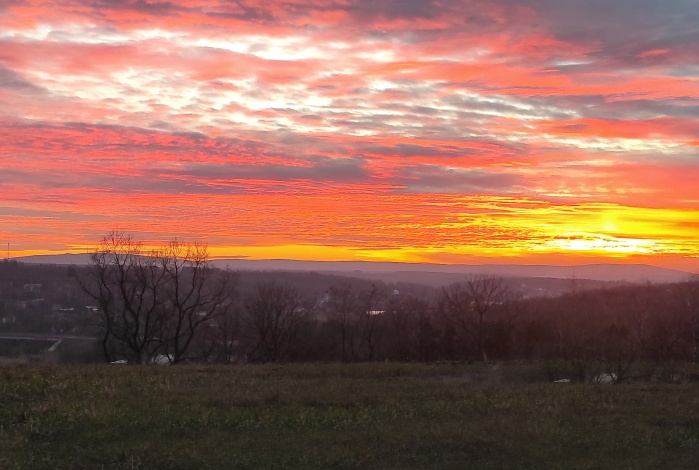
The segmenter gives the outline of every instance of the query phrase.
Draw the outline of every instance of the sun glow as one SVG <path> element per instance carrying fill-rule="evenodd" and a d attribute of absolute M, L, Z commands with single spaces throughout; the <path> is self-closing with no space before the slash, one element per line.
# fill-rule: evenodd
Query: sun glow
<path fill-rule="evenodd" d="M 546 246 L 556 250 L 579 252 L 600 253 L 607 253 L 617 255 L 642 254 L 649 254 L 657 252 L 656 241 L 650 240 L 619 238 L 610 237 L 599 235 L 595 236 L 576 234 L 569 234 L 555 239 L 547 243 Z"/>

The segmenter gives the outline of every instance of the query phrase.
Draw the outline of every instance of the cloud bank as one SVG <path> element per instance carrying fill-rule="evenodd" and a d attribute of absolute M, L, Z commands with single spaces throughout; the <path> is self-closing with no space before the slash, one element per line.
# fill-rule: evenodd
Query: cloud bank
<path fill-rule="evenodd" d="M 504 257 L 517 262 L 568 262 L 584 259 L 637 259 L 696 270 L 699 263 L 699 17 L 695 1 L 454 0 L 216 1 L 72 1 L 12 0 L 0 4 L 0 231 L 0 241 L 11 244 L 15 253 L 78 250 L 95 243 L 103 233 L 119 227 L 156 244 L 174 236 L 207 241 L 216 254 L 261 257 L 467 262 Z"/>

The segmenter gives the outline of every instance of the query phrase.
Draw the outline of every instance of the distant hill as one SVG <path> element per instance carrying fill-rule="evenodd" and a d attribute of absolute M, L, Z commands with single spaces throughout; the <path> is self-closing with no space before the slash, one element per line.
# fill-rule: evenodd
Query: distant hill
<path fill-rule="evenodd" d="M 599 281 L 652 282 L 677 282 L 686 280 L 691 274 L 683 271 L 638 264 L 596 264 L 572 266 L 526 265 L 513 265 L 509 264 L 497 265 L 450 265 L 406 263 L 358 262 L 296 261 L 286 260 L 256 260 L 227 259 L 214 261 L 218 266 L 244 270 L 274 270 L 330 272 L 358 274 L 362 277 L 379 274 L 383 277 L 391 277 L 393 281 L 412 282 L 422 282 L 427 275 L 436 278 L 452 279 L 452 275 L 462 276 L 477 274 L 488 274 L 506 277 L 531 278 L 583 279 Z"/>
<path fill-rule="evenodd" d="M 346 262 L 318 261 L 225 259 L 213 260 L 216 266 L 246 271 L 292 271 L 334 273 L 340 275 L 383 280 L 389 282 L 407 282 L 434 285 L 443 285 L 473 274 L 488 274 L 511 278 L 546 278 L 572 280 L 614 281 L 633 282 L 651 282 L 658 283 L 683 281 L 689 278 L 690 273 L 682 271 L 640 264 L 595 264 L 572 266 L 492 264 L 484 265 L 449 265 L 433 264 L 350 261 Z M 36 264 L 83 265 L 89 262 L 89 254 L 60 254 L 13 258 L 19 262 Z"/>
<path fill-rule="evenodd" d="M 85 265 L 89 263 L 90 259 L 90 254 L 76 254 L 64 253 L 66 254 L 50 255 L 40 255 L 21 257 L 14 257 L 13 260 L 29 264 L 44 264 L 67 265 Z"/>

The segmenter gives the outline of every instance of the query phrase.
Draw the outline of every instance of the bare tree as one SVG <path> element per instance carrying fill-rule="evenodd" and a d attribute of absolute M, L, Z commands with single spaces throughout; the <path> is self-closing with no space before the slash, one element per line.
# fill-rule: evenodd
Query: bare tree
<path fill-rule="evenodd" d="M 430 307 L 427 301 L 421 298 L 412 297 L 394 297 L 390 299 L 385 315 L 388 337 L 389 358 L 396 360 L 408 360 L 416 356 L 418 347 L 418 336 L 421 331 L 420 326 L 420 320 L 429 313 Z"/>
<path fill-rule="evenodd" d="M 244 327 L 251 345 L 249 359 L 254 362 L 277 362 L 286 360 L 301 328 L 308 315 L 308 310 L 305 306 L 299 294 L 291 287 L 273 282 L 259 284 L 254 292 L 245 299 Z"/>
<path fill-rule="evenodd" d="M 375 359 L 379 343 L 383 332 L 381 328 L 381 320 L 385 312 L 383 305 L 386 296 L 373 284 L 367 289 L 354 290 L 350 285 L 331 287 L 326 307 L 331 325 L 337 335 L 341 350 L 341 360 L 346 361 L 370 361 Z"/>
<path fill-rule="evenodd" d="M 684 314 L 686 319 L 685 324 L 690 337 L 689 341 L 691 345 L 691 359 L 693 363 L 699 363 L 699 275 L 692 275 L 690 279 L 680 285 L 681 291 L 681 301 L 683 305 Z"/>
<path fill-rule="evenodd" d="M 157 253 L 157 261 L 164 274 L 164 292 L 165 306 L 161 323 L 161 342 L 165 353 L 172 363 L 178 363 L 186 358 L 198 330 L 203 325 L 212 323 L 216 317 L 224 315 L 231 305 L 236 286 L 237 277 L 232 272 L 215 269 L 209 261 L 207 246 L 199 244 L 183 244 L 175 240 L 169 243 L 164 249 Z"/>
<path fill-rule="evenodd" d="M 160 251 L 146 251 L 142 244 L 123 232 L 114 231 L 103 238 L 98 248 L 91 256 L 91 261 L 87 277 L 77 279 L 82 288 L 98 305 L 104 355 L 108 361 L 123 356 L 134 362 L 145 364 L 157 352 L 166 354 L 172 363 L 178 363 L 185 358 L 200 326 L 226 311 L 235 287 L 235 277 L 227 272 L 216 270 L 209 263 L 206 247 L 197 244 L 189 245 L 174 241 Z"/>
<path fill-rule="evenodd" d="M 385 298 L 384 294 L 378 290 L 373 284 L 367 292 L 360 292 L 359 303 L 359 307 L 355 313 L 355 320 L 359 328 L 360 336 L 359 334 L 358 355 L 361 360 L 373 361 L 376 357 L 377 347 L 382 337 L 381 320 L 385 312 L 383 305 Z"/>
<path fill-rule="evenodd" d="M 163 304 L 162 290 L 165 282 L 164 272 L 151 257 L 144 256 L 142 244 L 123 232 L 114 231 L 102 238 L 99 248 L 91 256 L 91 263 L 88 279 L 77 278 L 84 291 L 98 303 L 102 335 L 102 346 L 106 360 L 113 360 L 119 355 L 128 356 L 132 361 L 145 364 L 159 345 L 158 333 Z"/>
<path fill-rule="evenodd" d="M 467 277 L 464 281 L 451 284 L 443 289 L 441 299 L 441 307 L 449 320 L 456 329 L 462 338 L 469 337 L 475 342 L 479 356 L 484 362 L 488 361 L 486 342 L 496 320 L 493 315 L 493 311 L 507 299 L 508 291 L 507 286 L 502 278 L 489 275 L 474 275 Z"/>
<path fill-rule="evenodd" d="M 356 296 L 350 285 L 342 285 L 340 286 L 332 286 L 328 292 L 326 308 L 330 324 L 333 329 L 338 336 L 338 341 L 340 349 L 340 358 L 344 363 L 354 359 L 355 354 L 354 347 L 355 328 L 354 321 L 354 313 L 357 308 L 357 301 Z"/>
<path fill-rule="evenodd" d="M 239 359 L 242 355 L 240 349 L 241 329 L 241 315 L 239 309 L 235 307 L 227 310 L 220 316 L 216 320 L 216 329 L 213 335 L 216 340 L 216 346 L 214 349 L 216 361 L 222 363 L 229 364 Z"/>
<path fill-rule="evenodd" d="M 603 344 L 603 358 L 607 371 L 616 383 L 639 378 L 650 378 L 653 374 L 657 365 L 649 354 L 649 341 L 652 319 L 657 313 L 656 303 L 658 298 L 658 291 L 648 282 L 643 289 L 639 287 L 621 291 L 617 298 L 619 303 L 606 314 L 607 321 L 614 321 L 607 332 L 609 340 Z"/>

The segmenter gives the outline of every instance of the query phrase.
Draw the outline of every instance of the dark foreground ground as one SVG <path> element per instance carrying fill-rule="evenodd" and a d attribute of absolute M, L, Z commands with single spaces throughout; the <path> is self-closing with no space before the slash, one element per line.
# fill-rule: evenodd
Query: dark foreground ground
<path fill-rule="evenodd" d="M 0 367 L 0 468 L 5 469 L 180 469 L 350 468 L 373 469 L 554 468 L 699 468 L 699 385 L 588 385 L 541 383 L 489 383 L 473 365 L 290 365 L 286 366 L 176 367 L 87 366 L 63 367 L 10 366 Z"/>

